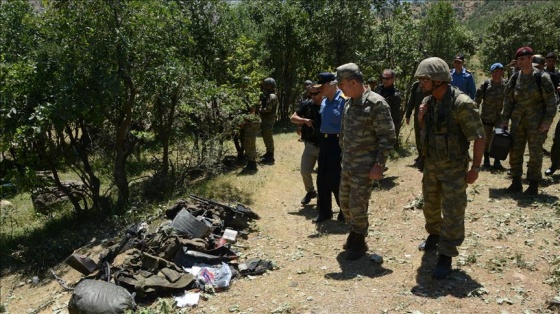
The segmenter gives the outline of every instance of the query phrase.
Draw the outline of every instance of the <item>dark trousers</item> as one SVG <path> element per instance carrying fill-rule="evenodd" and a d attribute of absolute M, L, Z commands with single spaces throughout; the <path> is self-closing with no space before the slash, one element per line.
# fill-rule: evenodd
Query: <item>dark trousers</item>
<path fill-rule="evenodd" d="M 341 174 L 341 149 L 339 145 L 339 138 L 336 136 L 330 135 L 326 138 L 322 135 L 319 144 L 318 166 L 317 177 L 317 185 L 319 215 L 324 216 L 333 216 L 331 194 L 334 194 L 337 205 L 340 206 L 339 195 L 339 190 Z"/>

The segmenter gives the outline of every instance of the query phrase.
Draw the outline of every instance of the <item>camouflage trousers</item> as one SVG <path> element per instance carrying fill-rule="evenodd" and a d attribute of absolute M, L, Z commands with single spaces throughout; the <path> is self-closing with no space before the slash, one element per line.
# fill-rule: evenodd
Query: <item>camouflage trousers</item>
<path fill-rule="evenodd" d="M 341 210 L 348 224 L 353 232 L 367 236 L 369 224 L 368 217 L 368 204 L 372 190 L 372 181 L 369 177 L 369 169 L 363 173 L 358 173 L 342 170 L 339 194 L 340 204 Z"/>
<path fill-rule="evenodd" d="M 252 162 L 256 161 L 257 156 L 256 145 L 256 139 L 259 128 L 259 122 L 245 122 L 243 129 L 244 129 L 242 143 L 243 141 L 243 146 L 247 160 Z"/>
<path fill-rule="evenodd" d="M 485 122 L 483 122 L 483 125 L 486 136 L 485 139 L 485 148 L 484 152 L 489 152 L 490 148 L 490 142 L 491 142 L 494 130 L 494 124 L 488 124 Z"/>
<path fill-rule="evenodd" d="M 467 185 L 466 181 L 467 163 L 444 161 L 432 161 L 428 156 L 425 162 L 422 182 L 422 186 L 424 201 L 423 212 L 426 220 L 425 227 L 426 231 L 430 234 L 439 235 L 440 239 L 438 245 L 438 253 L 444 255 L 453 257 L 458 255 L 457 246 L 460 246 L 464 240 L 465 236 L 464 218 L 467 201 L 466 189 Z"/>
<path fill-rule="evenodd" d="M 556 125 L 555 130 L 552 147 L 551 148 L 551 167 L 556 169 L 560 169 L 560 121 L 559 119 Z"/>
<path fill-rule="evenodd" d="M 268 153 L 274 153 L 273 129 L 274 124 L 276 120 L 276 115 L 265 114 L 261 114 L 261 125 L 262 135 L 263 141 L 265 145 L 267 154 Z"/>
<path fill-rule="evenodd" d="M 511 169 L 511 177 L 521 177 L 523 173 L 523 162 L 526 145 L 528 144 L 529 154 L 529 160 L 527 164 L 527 179 L 532 180 L 538 180 L 542 179 L 543 145 L 546 139 L 546 133 L 542 133 L 537 129 L 529 129 L 523 119 L 518 125 L 512 127 L 511 133 L 512 139 L 512 146 L 510 152 L 509 161 Z"/>

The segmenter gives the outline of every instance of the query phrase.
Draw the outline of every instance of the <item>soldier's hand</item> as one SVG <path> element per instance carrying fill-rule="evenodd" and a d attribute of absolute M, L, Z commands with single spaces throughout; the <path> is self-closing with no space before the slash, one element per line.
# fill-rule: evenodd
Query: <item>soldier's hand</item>
<path fill-rule="evenodd" d="M 542 123 L 539 130 L 542 133 L 547 133 L 550 128 L 551 125 L 550 124 Z"/>
<path fill-rule="evenodd" d="M 478 171 L 471 169 L 467 172 L 466 180 L 467 184 L 472 184 L 477 180 L 478 176 Z"/>
<path fill-rule="evenodd" d="M 373 167 L 371 169 L 369 173 L 369 178 L 373 180 L 378 180 L 382 179 L 384 168 L 385 167 L 379 164 L 380 163 L 375 163 Z"/>
<path fill-rule="evenodd" d="M 425 103 L 423 103 L 419 106 L 418 119 L 421 122 L 423 122 L 424 118 L 424 115 L 427 113 L 428 109 L 428 105 Z"/>

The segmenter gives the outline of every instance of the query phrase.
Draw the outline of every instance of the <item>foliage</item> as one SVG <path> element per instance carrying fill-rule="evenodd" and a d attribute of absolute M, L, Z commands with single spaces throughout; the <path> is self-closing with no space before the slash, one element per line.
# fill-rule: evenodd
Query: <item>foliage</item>
<path fill-rule="evenodd" d="M 489 65 L 495 62 L 500 62 L 507 64 L 513 57 L 516 50 L 520 47 L 528 45 L 532 47 L 536 53 L 545 54 L 550 51 L 556 51 L 560 48 L 558 40 L 560 37 L 560 3 L 556 2 L 550 2 L 545 5 L 539 6 L 529 11 L 525 8 L 521 8 L 509 11 L 504 14 L 498 15 L 486 31 L 481 46 L 482 61 L 484 65 Z"/>
<path fill-rule="evenodd" d="M 439 1 L 434 3 L 429 7 L 426 17 L 420 21 L 419 31 L 422 36 L 422 46 L 428 56 L 439 57 L 445 60 L 451 60 L 453 55 L 458 53 L 462 53 L 468 56 L 475 53 L 475 48 L 473 35 L 464 26 L 460 25 L 456 18 L 450 1 Z"/>

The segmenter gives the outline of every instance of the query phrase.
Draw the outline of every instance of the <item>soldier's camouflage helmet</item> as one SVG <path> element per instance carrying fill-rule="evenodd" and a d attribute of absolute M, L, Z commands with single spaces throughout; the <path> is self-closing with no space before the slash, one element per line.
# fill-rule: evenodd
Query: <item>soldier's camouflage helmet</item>
<path fill-rule="evenodd" d="M 268 77 L 263 80 L 263 84 L 268 85 L 276 86 L 276 81 L 272 78 Z"/>
<path fill-rule="evenodd" d="M 440 81 L 451 82 L 452 78 L 450 72 L 448 64 L 443 60 L 437 57 L 430 57 L 421 61 L 415 73 L 415 77 L 427 77 L 433 81 Z"/>

